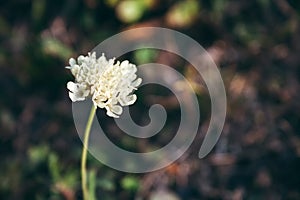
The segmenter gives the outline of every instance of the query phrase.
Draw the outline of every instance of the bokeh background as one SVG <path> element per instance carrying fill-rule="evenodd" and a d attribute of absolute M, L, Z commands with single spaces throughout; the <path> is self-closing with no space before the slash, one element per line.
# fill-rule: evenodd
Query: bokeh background
<path fill-rule="evenodd" d="M 91 156 L 88 159 L 91 199 L 148 199 L 152 200 L 201 199 L 300 199 L 300 57 L 300 2 L 296 0 L 161 0 L 51 0 L 12 0 L 0 1 L 0 199 L 7 200 L 35 199 L 68 200 L 82 199 L 80 184 L 80 159 L 82 144 L 73 125 L 71 105 L 65 83 L 74 79 L 65 67 L 68 63 L 68 59 L 88 52 L 104 39 L 129 28 L 147 26 L 160 26 L 174 29 L 186 34 L 200 43 L 210 54 L 219 67 L 226 87 L 228 102 L 227 117 L 222 135 L 212 152 L 203 159 L 199 160 L 197 154 L 209 123 L 210 111 L 209 97 L 201 78 L 192 67 L 166 52 L 147 50 L 133 52 L 123 57 L 134 63 L 139 64 L 150 62 L 157 62 L 169 65 L 177 69 L 191 81 L 199 98 L 201 113 L 201 122 L 196 140 L 183 157 L 165 169 L 145 174 L 130 174 L 117 171 L 103 165 Z M 101 109 L 96 112 L 106 128 L 112 140 L 121 147 L 138 152 L 144 151 L 149 148 L 162 146 L 172 139 L 173 128 L 178 125 L 178 106 L 169 91 L 152 87 L 138 90 L 139 100 L 131 109 L 133 117 L 141 124 L 149 121 L 147 113 L 137 113 L 139 107 L 149 107 L 154 99 L 166 106 L 170 120 L 163 132 L 147 141 L 133 138 L 119 131 Z"/>

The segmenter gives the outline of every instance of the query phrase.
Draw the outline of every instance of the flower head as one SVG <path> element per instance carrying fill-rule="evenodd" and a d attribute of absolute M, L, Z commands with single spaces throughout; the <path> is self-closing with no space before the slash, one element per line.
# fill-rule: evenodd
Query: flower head
<path fill-rule="evenodd" d="M 96 52 L 92 53 L 88 53 L 88 56 L 84 56 L 80 55 L 76 61 L 73 57 L 69 61 L 70 66 L 67 67 L 75 77 L 75 82 L 71 81 L 67 83 L 67 87 L 70 91 L 69 96 L 72 101 L 84 101 L 89 95 L 92 99 L 94 105 L 107 110 L 107 115 L 113 117 L 118 118 L 123 111 L 122 106 L 127 106 L 133 104 L 137 98 L 135 94 L 130 94 L 142 83 L 142 79 L 137 77 L 136 73 L 137 69 L 135 65 L 128 62 L 127 60 L 120 63 L 119 61 L 115 62 L 115 59 L 111 59 L 107 60 L 103 53 L 99 58 L 96 58 Z"/>

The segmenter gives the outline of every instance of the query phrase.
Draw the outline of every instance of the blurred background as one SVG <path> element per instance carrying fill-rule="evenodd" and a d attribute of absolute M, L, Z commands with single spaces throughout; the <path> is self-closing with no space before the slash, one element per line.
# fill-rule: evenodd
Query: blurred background
<path fill-rule="evenodd" d="M 35 199 L 68 200 L 82 199 L 80 180 L 80 160 L 82 144 L 78 136 L 73 123 L 71 104 L 65 84 L 74 77 L 64 68 L 68 63 L 68 59 L 88 52 L 105 39 L 121 31 L 135 27 L 150 26 L 160 26 L 174 29 L 186 34 L 200 43 L 210 54 L 219 67 L 226 87 L 228 101 L 227 116 L 223 132 L 217 144 L 211 153 L 203 159 L 199 160 L 197 155 L 209 122 L 210 114 L 210 100 L 202 80 L 192 67 L 166 52 L 150 50 L 140 50 L 124 56 L 133 63 L 139 64 L 151 62 L 163 63 L 175 68 L 190 80 L 199 98 L 201 113 L 201 122 L 198 135 L 189 150 L 177 161 L 165 169 L 145 174 L 130 174 L 117 171 L 103 165 L 90 155 L 88 159 L 90 190 L 98 199 L 148 199 L 152 200 L 203 199 L 300 199 L 300 65 L 300 1 L 294 0 L 163 0 L 65 0 L 61 1 L 31 0 L 0 1 L 0 199 L 7 200 Z M 123 148 L 140 153 L 149 147 L 161 147 L 170 141 L 178 124 L 178 105 L 169 91 L 162 88 L 145 88 L 137 92 L 140 100 L 131 109 L 133 119 L 142 124 L 149 121 L 147 113 L 137 113 L 139 107 L 150 106 L 153 98 L 165 105 L 170 117 L 164 131 L 147 141 L 131 137 L 119 131 L 111 119 L 105 116 L 105 111 L 98 109 L 97 113 L 109 133 L 108 137 Z"/>

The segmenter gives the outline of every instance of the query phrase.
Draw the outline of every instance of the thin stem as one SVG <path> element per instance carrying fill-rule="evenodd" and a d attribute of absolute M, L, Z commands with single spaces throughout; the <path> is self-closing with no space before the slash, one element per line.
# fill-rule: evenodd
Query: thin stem
<path fill-rule="evenodd" d="M 88 144 L 91 127 L 95 114 L 97 107 L 93 105 L 91 109 L 90 113 L 86 127 L 84 135 L 83 147 L 82 151 L 81 164 L 81 170 L 82 184 L 82 188 L 84 200 L 88 200 L 88 195 L 87 176 L 87 171 L 86 166 L 87 154 Z"/>

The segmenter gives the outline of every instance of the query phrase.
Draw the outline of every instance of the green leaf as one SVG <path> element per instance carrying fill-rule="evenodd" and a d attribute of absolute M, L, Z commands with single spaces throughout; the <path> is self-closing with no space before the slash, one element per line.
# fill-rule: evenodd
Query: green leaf
<path fill-rule="evenodd" d="M 49 168 L 52 178 L 55 181 L 53 182 L 57 182 L 59 181 L 61 177 L 60 178 L 60 173 L 58 158 L 56 154 L 52 153 L 49 156 L 48 160 L 48 164 Z"/>
<path fill-rule="evenodd" d="M 122 187 L 126 190 L 131 190 L 136 191 L 138 189 L 139 185 L 139 179 L 133 176 L 127 176 L 123 178 L 121 182 Z"/>
<path fill-rule="evenodd" d="M 97 185 L 102 189 L 107 191 L 111 191 L 115 190 L 115 186 L 112 180 L 105 178 L 100 178 L 102 179 L 98 180 Z"/>
<path fill-rule="evenodd" d="M 90 170 L 88 176 L 88 182 L 89 196 L 89 200 L 96 200 L 96 195 L 95 197 L 96 193 L 96 171 L 94 170 Z"/>
<path fill-rule="evenodd" d="M 141 65 L 142 64 L 154 62 L 156 57 L 157 57 L 157 51 L 153 49 L 145 48 L 143 49 L 141 49 L 134 51 L 134 55 L 135 63 L 136 61 L 137 65 Z"/>
<path fill-rule="evenodd" d="M 32 164 L 33 163 L 35 164 L 45 161 L 48 155 L 49 151 L 49 150 L 48 146 L 44 145 L 42 145 L 40 146 L 30 147 L 27 153 Z"/>
<path fill-rule="evenodd" d="M 71 57 L 72 53 L 73 53 L 71 49 L 63 43 L 60 41 L 54 38 L 48 37 L 44 37 L 46 38 L 42 38 L 41 44 L 42 48 L 42 51 L 46 54 L 55 56 L 60 58 L 64 60 L 70 59 L 68 58 Z"/>
<path fill-rule="evenodd" d="M 117 7 L 117 15 L 121 21 L 125 22 L 126 23 L 130 23 L 137 22 L 143 15 L 146 9 L 146 7 L 142 0 L 124 0 L 119 3 Z"/>

